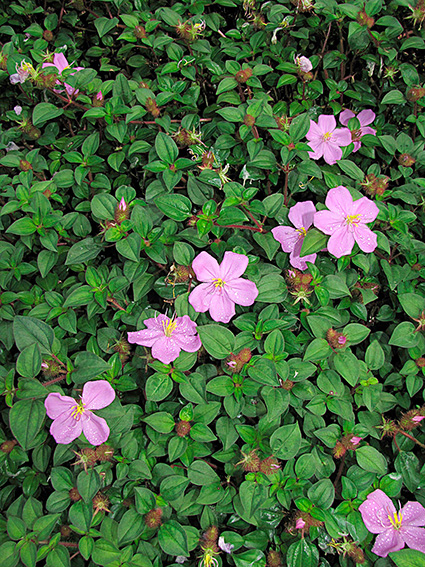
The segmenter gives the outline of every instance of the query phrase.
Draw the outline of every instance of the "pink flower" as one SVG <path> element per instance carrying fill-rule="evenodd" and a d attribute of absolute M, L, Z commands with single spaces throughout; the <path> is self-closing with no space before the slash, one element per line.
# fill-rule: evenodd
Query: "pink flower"
<path fill-rule="evenodd" d="M 425 526 L 425 508 L 418 502 L 409 502 L 397 512 L 395 507 L 391 500 L 383 491 L 378 489 L 367 496 L 367 500 L 361 504 L 359 508 L 364 524 L 371 533 L 378 534 L 372 552 L 381 557 L 387 557 L 388 553 L 403 549 L 405 545 L 411 548 L 425 553 L 425 530 L 418 526 Z"/>
<path fill-rule="evenodd" d="M 356 152 L 361 146 L 360 140 L 362 136 L 367 134 L 376 135 L 376 130 L 369 127 L 367 125 L 373 122 L 376 116 L 374 112 L 371 109 L 362 111 L 356 116 L 360 123 L 360 129 L 351 132 L 352 137 L 352 141 L 354 144 L 354 148 L 353 152 Z M 344 110 L 339 117 L 340 123 L 347 127 L 349 120 L 355 117 L 355 113 L 350 110 Z"/>
<path fill-rule="evenodd" d="M 302 529 L 304 528 L 306 524 L 304 520 L 301 517 L 296 520 L 296 529 Z"/>
<path fill-rule="evenodd" d="M 218 545 L 220 549 L 226 553 L 231 554 L 235 546 L 233 545 L 235 544 L 227 543 L 225 542 L 224 537 L 220 536 L 218 540 Z"/>
<path fill-rule="evenodd" d="M 346 344 L 347 338 L 343 335 L 342 335 L 338 337 L 337 341 L 339 345 L 344 346 Z"/>
<path fill-rule="evenodd" d="M 257 287 L 252 281 L 240 278 L 248 266 L 248 256 L 231 252 L 225 252 L 223 261 L 220 265 L 211 255 L 204 251 L 193 260 L 192 267 L 198 280 L 202 283 L 193 290 L 189 297 L 189 302 L 197 312 L 205 312 L 209 310 L 212 320 L 228 323 L 235 314 L 235 304 L 246 306 L 252 305 L 258 295 Z"/>
<path fill-rule="evenodd" d="M 127 204 L 124 198 L 125 197 L 122 197 L 118 206 L 118 210 L 122 212 L 125 212 L 127 208 Z"/>
<path fill-rule="evenodd" d="M 106 380 L 90 381 L 84 385 L 82 395 L 79 401 L 73 398 L 55 393 L 50 393 L 45 400 L 45 406 L 49 417 L 54 420 L 50 428 L 50 433 L 58 444 L 67 444 L 79 437 L 82 431 L 91 445 L 100 445 L 108 439 L 110 431 L 105 419 L 97 416 L 91 411 L 104 408 L 112 403 L 115 397 L 115 392 L 111 385 Z"/>
<path fill-rule="evenodd" d="M 328 251 L 338 258 L 351 253 L 354 244 L 356 241 L 363 252 L 373 252 L 377 245 L 377 236 L 365 224 L 376 220 L 379 210 L 375 203 L 366 197 L 362 197 L 354 202 L 348 189 L 341 185 L 328 191 L 325 203 L 329 210 L 318 211 L 314 217 L 314 226 L 324 233 L 331 236 L 327 244 Z"/>
<path fill-rule="evenodd" d="M 18 105 L 17 104 L 14 108 L 14 110 L 17 116 L 21 116 L 20 115 L 22 112 L 22 107 Z"/>
<path fill-rule="evenodd" d="M 146 319 L 144 322 L 147 328 L 139 331 L 128 333 L 128 342 L 147 347 L 152 347 L 152 356 L 167 365 L 179 356 L 181 350 L 188 352 L 196 352 L 201 346 L 201 341 L 196 330 L 196 324 L 187 315 L 170 319 L 166 316 L 161 314 L 154 318 Z"/>
<path fill-rule="evenodd" d="M 310 128 L 306 136 L 313 151 L 308 153 L 312 159 L 316 160 L 323 156 L 325 161 L 331 165 L 335 164 L 342 156 L 341 146 L 348 146 L 351 142 L 351 133 L 348 128 L 336 129 L 336 118 L 332 115 L 321 115 L 318 119 L 318 125 L 310 119 Z"/>
<path fill-rule="evenodd" d="M 289 261 L 292 266 L 301 270 L 306 270 L 307 266 L 306 262 L 314 263 L 318 254 L 311 254 L 301 258 L 300 254 L 303 242 L 308 230 L 313 223 L 314 217 L 316 210 L 315 206 L 312 201 L 306 201 L 300 202 L 291 208 L 288 215 L 289 219 L 296 228 L 285 226 L 280 226 L 273 228 L 271 232 L 276 240 L 281 243 L 284 252 L 290 253 Z M 295 272 L 293 275 L 289 271 L 291 277 L 295 277 Z"/>
<path fill-rule="evenodd" d="M 351 444 L 355 446 L 359 444 L 362 439 L 362 437 L 353 436 L 350 441 L 351 441 Z"/>
<path fill-rule="evenodd" d="M 298 55 L 294 57 L 295 63 L 298 67 L 301 72 L 306 73 L 307 73 L 312 70 L 313 66 L 311 62 L 307 57 Z"/>
<path fill-rule="evenodd" d="M 43 63 L 42 68 L 44 68 L 52 66 L 57 68 L 60 74 L 62 74 L 64 70 L 70 68 L 70 66 L 64 54 L 62 53 L 55 53 L 54 56 L 53 63 Z M 78 89 L 76 89 L 68 84 L 64 83 L 65 88 L 69 96 L 73 95 L 78 93 Z M 79 71 L 83 69 L 83 67 L 75 67 L 71 69 L 74 71 Z M 62 85 L 61 81 L 56 80 L 56 84 Z M 76 73 L 72 73 L 69 75 L 73 75 Z"/>
<path fill-rule="evenodd" d="M 99 90 L 96 96 L 96 99 L 100 101 L 104 100 L 103 99 L 103 95 L 101 91 Z"/>
<path fill-rule="evenodd" d="M 420 423 L 424 418 L 425 420 L 425 416 L 418 415 L 413 417 L 412 416 L 412 421 L 416 423 Z"/>
<path fill-rule="evenodd" d="M 23 83 L 27 80 L 30 75 L 34 75 L 35 71 L 31 63 L 24 61 L 22 61 L 20 65 L 16 63 L 15 67 L 16 73 L 9 76 L 11 84 Z"/>

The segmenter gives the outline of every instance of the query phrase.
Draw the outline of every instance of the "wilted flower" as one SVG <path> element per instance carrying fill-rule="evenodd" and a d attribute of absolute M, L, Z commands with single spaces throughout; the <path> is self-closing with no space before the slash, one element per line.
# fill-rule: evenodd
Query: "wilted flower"
<path fill-rule="evenodd" d="M 369 532 L 378 534 L 372 552 L 381 557 L 386 557 L 389 553 L 403 549 L 406 545 L 410 548 L 425 553 L 425 530 L 419 526 L 425 526 L 425 508 L 418 502 L 408 501 L 398 512 L 390 498 L 381 490 L 377 489 L 367 496 L 367 500 L 362 503 L 359 508 L 364 523 Z"/>
<path fill-rule="evenodd" d="M 220 536 L 218 540 L 218 545 L 220 549 L 226 553 L 231 554 L 235 546 L 233 544 L 229 543 L 225 543 L 224 537 L 222 536 Z"/>
<path fill-rule="evenodd" d="M 377 235 L 370 230 L 365 224 L 376 220 L 379 210 L 375 203 L 366 197 L 362 197 L 354 202 L 348 189 L 341 185 L 328 191 L 325 203 L 329 210 L 318 211 L 314 217 L 314 226 L 331 237 L 327 244 L 328 251 L 338 258 L 351 253 L 356 241 L 363 252 L 373 252 L 377 245 Z"/>
<path fill-rule="evenodd" d="M 295 63 L 298 67 L 301 72 L 306 73 L 307 73 L 312 70 L 313 66 L 311 62 L 308 58 L 304 56 L 296 55 L 294 58 Z"/>
<path fill-rule="evenodd" d="M 50 432 L 58 444 L 69 444 L 83 433 L 92 445 L 100 445 L 108 439 L 110 430 L 105 420 L 92 412 L 106 407 L 112 403 L 115 397 L 115 391 L 106 379 L 84 383 L 82 395 L 79 401 L 73 398 L 55 393 L 50 393 L 45 400 L 45 406 L 49 417 L 54 420 L 50 428 Z"/>
<path fill-rule="evenodd" d="M 356 116 L 360 123 L 360 129 L 351 132 L 352 137 L 352 141 L 354 144 L 354 148 L 353 152 L 356 152 L 361 146 L 361 137 L 368 134 L 372 135 L 376 135 L 376 130 L 367 126 L 375 120 L 376 114 L 371 110 L 363 110 Z M 350 110 L 344 110 L 339 117 L 340 122 L 345 126 L 349 125 L 348 124 L 349 120 L 356 117 L 355 113 Z"/>
<path fill-rule="evenodd" d="M 362 439 L 362 437 L 353 436 L 350 441 L 351 441 L 351 444 L 355 446 L 359 444 Z"/>
<path fill-rule="evenodd" d="M 54 53 L 53 63 L 43 63 L 42 68 L 51 67 L 56 67 L 61 75 L 64 70 L 71 67 L 63 53 Z M 69 96 L 73 95 L 78 93 L 78 89 L 76 89 L 68 84 L 64 83 L 65 89 Z M 75 67 L 71 69 L 75 72 L 69 74 L 74 75 L 74 73 L 83 69 L 83 67 Z M 56 84 L 62 84 L 60 80 L 56 80 Z"/>
<path fill-rule="evenodd" d="M 175 558 L 175 562 L 179 564 L 183 564 L 187 559 L 186 557 L 182 556 L 178 556 Z"/>
<path fill-rule="evenodd" d="M 167 365 L 179 356 L 181 350 L 188 352 L 196 352 L 201 346 L 201 341 L 196 330 L 196 324 L 186 314 L 182 317 L 170 318 L 161 314 L 156 317 L 144 320 L 144 323 L 147 328 L 139 331 L 128 333 L 128 343 L 135 343 L 147 347 L 152 347 L 152 356 Z"/>
<path fill-rule="evenodd" d="M 300 516 L 296 521 L 296 526 L 295 524 L 296 529 L 303 529 L 305 527 L 306 523 Z"/>
<path fill-rule="evenodd" d="M 35 77 L 35 70 L 32 64 L 23 60 L 20 65 L 18 64 L 15 65 L 16 73 L 9 76 L 11 84 L 23 83 L 27 80 L 30 75 Z"/>
<path fill-rule="evenodd" d="M 306 136 L 310 146 L 313 151 L 309 153 L 310 158 L 316 160 L 323 156 L 326 163 L 332 165 L 342 158 L 342 152 L 341 147 L 348 146 L 351 142 L 351 133 L 348 128 L 336 129 L 336 118 L 332 115 L 322 115 L 319 116 L 317 125 L 314 121 L 310 120 L 310 128 Z"/>
<path fill-rule="evenodd" d="M 300 254 L 303 242 L 308 230 L 313 223 L 314 217 L 316 210 L 315 206 L 312 201 L 306 201 L 304 202 L 299 202 L 290 209 L 288 218 L 296 228 L 285 226 L 279 226 L 272 229 L 273 236 L 277 241 L 281 243 L 283 251 L 290 254 L 289 262 L 292 266 L 301 270 L 306 270 L 307 266 L 306 262 L 314 263 L 318 254 L 310 254 L 301 258 Z"/>
<path fill-rule="evenodd" d="M 9 142 L 6 146 L 5 148 L 6 152 L 13 151 L 19 151 L 20 148 L 13 142 Z"/>
<path fill-rule="evenodd" d="M 22 112 L 22 107 L 18 105 L 17 104 L 14 108 L 14 110 L 17 116 L 19 116 Z"/>
<path fill-rule="evenodd" d="M 192 267 L 198 280 L 203 282 L 192 291 L 189 297 L 189 302 L 197 312 L 204 312 L 209 311 L 213 320 L 228 323 L 235 314 L 235 304 L 249 306 L 253 304 L 258 294 L 257 288 L 254 282 L 239 277 L 245 272 L 249 262 L 247 256 L 230 252 L 225 252 L 223 261 L 220 265 L 211 255 L 204 251 L 193 260 Z"/>

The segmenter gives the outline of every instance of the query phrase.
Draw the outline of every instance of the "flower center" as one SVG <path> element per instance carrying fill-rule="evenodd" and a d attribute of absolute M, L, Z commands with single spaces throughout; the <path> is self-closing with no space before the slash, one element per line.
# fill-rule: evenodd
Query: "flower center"
<path fill-rule="evenodd" d="M 390 522 L 394 529 L 398 530 L 401 528 L 402 524 L 402 514 L 399 512 L 394 512 L 393 517 L 390 515 L 388 515 L 388 518 Z"/>
<path fill-rule="evenodd" d="M 362 131 L 363 130 L 359 129 L 351 132 L 352 136 L 352 142 L 358 141 L 361 139 L 362 135 Z"/>
<path fill-rule="evenodd" d="M 323 134 L 323 141 L 326 142 L 330 141 L 331 137 L 332 139 L 332 134 L 331 132 L 327 132 Z"/>
<path fill-rule="evenodd" d="M 224 281 L 220 278 L 217 278 L 213 280 L 213 282 L 216 288 L 223 288 L 226 282 Z"/>
<path fill-rule="evenodd" d="M 71 408 L 72 410 L 71 415 L 74 419 L 78 421 L 80 420 L 82 415 L 85 411 L 84 406 L 85 404 L 81 401 Z"/>
<path fill-rule="evenodd" d="M 360 214 L 356 214 L 358 215 L 348 215 L 346 218 L 346 224 L 350 226 L 355 225 L 353 226 L 357 226 L 360 221 Z"/>
<path fill-rule="evenodd" d="M 163 321 L 162 323 L 164 331 L 165 336 L 170 337 L 171 337 L 172 333 L 176 328 L 177 324 L 173 319 L 167 319 L 167 322 Z"/>
<path fill-rule="evenodd" d="M 300 237 L 304 238 L 306 236 L 307 232 L 305 228 L 306 227 L 301 227 L 297 229 L 297 231 L 300 235 Z"/>

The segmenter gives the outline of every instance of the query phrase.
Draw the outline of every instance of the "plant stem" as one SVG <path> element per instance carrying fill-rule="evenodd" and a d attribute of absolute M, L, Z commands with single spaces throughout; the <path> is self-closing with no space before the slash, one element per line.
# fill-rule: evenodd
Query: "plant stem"
<path fill-rule="evenodd" d="M 59 376 L 58 377 L 51 380 L 42 384 L 44 385 L 42 386 L 46 387 L 58 382 L 66 378 L 66 374 L 63 374 Z"/>
<path fill-rule="evenodd" d="M 109 297 L 108 296 L 107 301 L 112 304 L 120 310 L 125 311 L 127 310 L 121 306 L 113 297 Z"/>

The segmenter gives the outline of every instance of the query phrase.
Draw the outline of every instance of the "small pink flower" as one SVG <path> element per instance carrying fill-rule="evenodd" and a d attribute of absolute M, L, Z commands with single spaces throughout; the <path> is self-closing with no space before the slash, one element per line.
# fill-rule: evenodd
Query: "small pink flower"
<path fill-rule="evenodd" d="M 127 209 L 127 204 L 124 198 L 125 197 L 122 197 L 118 206 L 118 208 L 121 212 L 125 212 Z"/>
<path fill-rule="evenodd" d="M 226 363 L 228 364 L 227 365 L 232 368 L 235 368 L 237 364 L 236 361 L 230 361 Z"/>
<path fill-rule="evenodd" d="M 311 62 L 307 57 L 298 55 L 294 57 L 295 63 L 298 67 L 301 72 L 306 73 L 307 73 L 312 70 L 313 66 Z"/>
<path fill-rule="evenodd" d="M 41 368 L 44 370 L 48 370 L 49 369 L 49 365 L 45 362 L 43 361 L 41 364 Z"/>
<path fill-rule="evenodd" d="M 290 253 L 289 263 L 295 268 L 302 270 L 306 270 L 307 266 L 306 262 L 314 263 L 318 254 L 310 254 L 301 258 L 300 254 L 303 242 L 308 230 L 313 223 L 314 217 L 316 210 L 315 206 L 312 201 L 306 201 L 300 202 L 291 208 L 288 215 L 289 219 L 296 228 L 285 226 L 279 226 L 272 229 L 273 236 L 277 241 L 281 243 L 284 252 Z M 290 271 L 291 277 L 295 277 L 295 273 Z"/>
<path fill-rule="evenodd" d="M 398 512 L 390 498 L 381 490 L 377 489 L 367 496 L 367 500 L 362 503 L 359 508 L 364 524 L 370 533 L 378 534 L 372 552 L 381 557 L 386 557 L 389 553 L 403 549 L 406 545 L 410 548 L 425 553 L 425 530 L 420 527 L 425 525 L 425 509 L 420 503 L 411 501 L 406 503 Z"/>
<path fill-rule="evenodd" d="M 352 141 L 354 144 L 354 148 L 353 152 L 356 152 L 362 146 L 360 141 L 362 136 L 367 134 L 376 135 L 376 130 L 367 126 L 374 121 L 376 115 L 371 109 L 360 111 L 360 113 L 356 116 L 360 123 L 360 129 L 351 132 L 352 137 Z M 350 110 L 344 110 L 339 117 L 340 122 L 346 127 L 350 119 L 356 117 L 355 113 Z"/>
<path fill-rule="evenodd" d="M 103 95 L 101 91 L 99 90 L 96 96 L 96 99 L 100 101 L 104 100 L 103 99 Z"/>
<path fill-rule="evenodd" d="M 245 272 L 249 262 L 247 256 L 230 252 L 225 252 L 223 261 L 220 265 L 211 255 L 203 251 L 193 260 L 192 267 L 199 282 L 203 282 L 194 289 L 189 297 L 189 302 L 197 312 L 205 312 L 209 310 L 212 320 L 228 323 L 235 314 L 235 304 L 246 306 L 252 305 L 258 295 L 258 291 L 254 282 L 239 277 Z"/>
<path fill-rule="evenodd" d="M 181 350 L 188 352 L 196 352 L 201 346 L 201 341 L 196 330 L 196 324 L 187 315 L 170 319 L 166 316 L 161 314 L 154 318 L 146 319 L 144 322 L 147 328 L 139 331 L 128 333 L 128 342 L 147 347 L 152 347 L 152 356 L 165 364 L 169 364 L 179 356 Z"/>
<path fill-rule="evenodd" d="M 376 220 L 379 210 L 375 203 L 366 197 L 362 197 L 354 202 L 348 189 L 341 185 L 328 191 L 325 203 L 329 210 L 318 211 L 314 217 L 314 226 L 331 237 L 327 244 L 328 251 L 338 258 L 351 253 L 355 242 L 357 242 L 361 250 L 369 253 L 374 251 L 377 245 L 377 236 L 365 224 Z"/>
<path fill-rule="evenodd" d="M 338 344 L 344 346 L 346 343 L 347 339 L 344 335 L 340 335 L 342 336 L 339 336 L 337 340 Z"/>
<path fill-rule="evenodd" d="M 17 104 L 14 108 L 14 110 L 17 116 L 21 116 L 20 115 L 22 112 L 22 107 L 18 105 Z"/>
<path fill-rule="evenodd" d="M 15 67 L 16 73 L 9 76 L 11 84 L 23 83 L 27 80 L 30 75 L 34 70 L 32 64 L 25 61 L 22 61 L 20 65 L 16 63 Z"/>
<path fill-rule="evenodd" d="M 52 66 L 57 68 L 60 74 L 62 74 L 64 70 L 70 68 L 70 66 L 64 54 L 62 53 L 55 53 L 54 56 L 53 63 L 43 63 L 42 68 L 44 68 Z M 68 84 L 64 83 L 65 89 L 69 96 L 73 95 L 78 93 L 78 89 L 76 89 Z M 83 67 L 73 67 L 72 69 L 74 72 L 79 71 L 83 69 Z M 56 84 L 62 85 L 61 81 L 56 80 Z M 72 73 L 69 75 L 73 75 L 76 73 Z"/>
<path fill-rule="evenodd" d="M 420 423 L 424 418 L 425 420 L 425 416 L 418 415 L 413 417 L 412 416 L 412 421 L 416 423 Z"/>
<path fill-rule="evenodd" d="M 314 121 L 310 120 L 310 128 L 306 136 L 310 146 L 313 151 L 308 153 L 311 159 L 318 160 L 323 156 L 326 163 L 332 165 L 342 158 L 341 146 L 348 146 L 351 142 L 351 133 L 348 128 L 336 129 L 336 118 L 332 115 L 322 115 L 319 116 L 317 125 Z"/>
<path fill-rule="evenodd" d="M 351 444 L 355 446 L 359 444 L 362 439 L 362 437 L 353 436 L 350 441 L 351 441 Z"/>
<path fill-rule="evenodd" d="M 306 524 L 304 520 L 302 518 L 298 518 L 296 521 L 296 529 L 302 529 L 304 528 Z"/>
<path fill-rule="evenodd" d="M 82 395 L 79 401 L 71 397 L 61 395 L 57 393 L 50 393 L 45 400 L 45 406 L 49 417 L 54 420 L 50 428 L 50 433 L 58 444 L 68 444 L 75 440 L 83 432 L 89 442 L 93 445 L 100 445 L 108 439 L 110 431 L 106 421 L 94 414 L 91 410 L 99 410 L 111 404 L 115 397 L 115 391 L 106 379 L 84 383 Z"/>
<path fill-rule="evenodd" d="M 218 545 L 221 550 L 228 554 L 231 554 L 235 546 L 234 545 L 234 544 L 229 543 L 225 543 L 224 537 L 220 536 L 218 540 Z"/>

